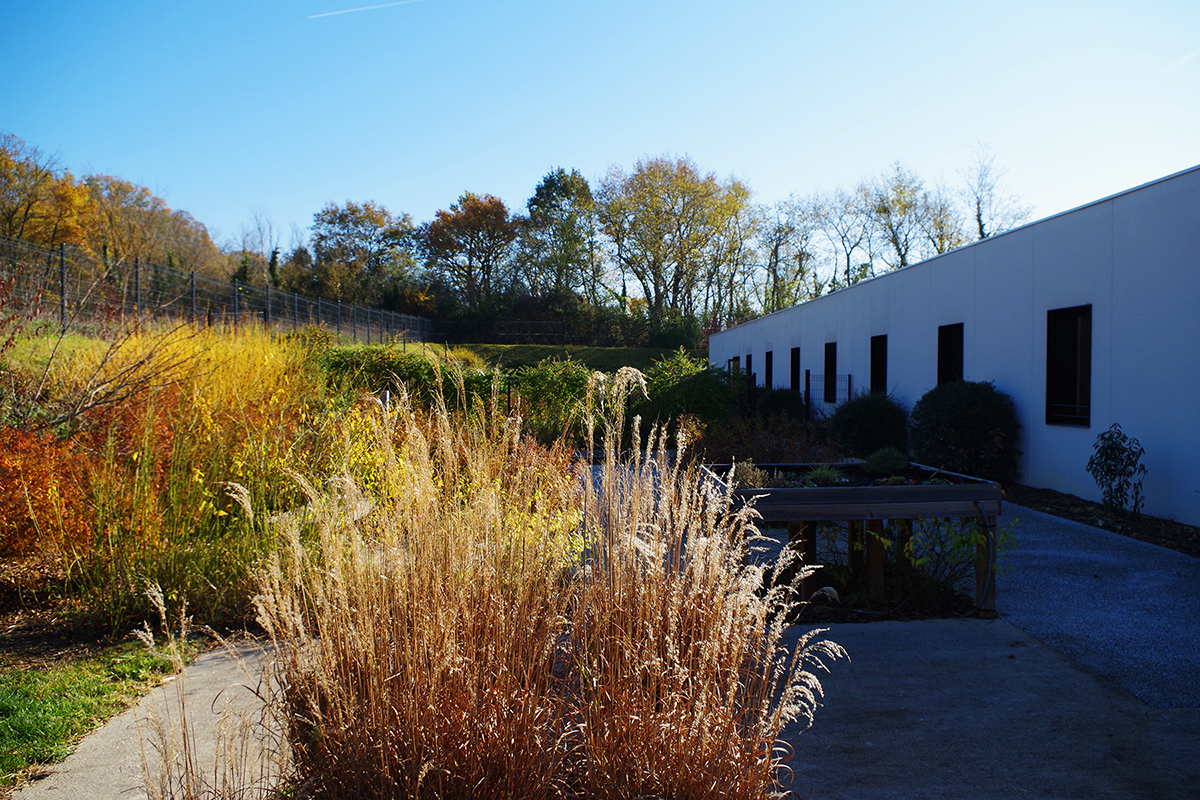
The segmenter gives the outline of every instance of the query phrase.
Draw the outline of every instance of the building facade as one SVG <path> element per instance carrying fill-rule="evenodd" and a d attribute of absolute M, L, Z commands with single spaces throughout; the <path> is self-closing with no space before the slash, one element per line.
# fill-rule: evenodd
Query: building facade
<path fill-rule="evenodd" d="M 1100 501 L 1101 492 L 1085 468 L 1097 436 L 1115 422 L 1143 445 L 1145 512 L 1200 526 L 1200 166 L 989 238 L 711 336 L 709 346 L 711 365 L 735 365 L 752 374 L 757 385 L 802 390 L 807 376 L 810 398 L 827 407 L 863 391 L 886 391 L 909 409 L 926 391 L 947 380 L 990 381 L 1014 400 L 1021 420 L 1021 483 Z"/>

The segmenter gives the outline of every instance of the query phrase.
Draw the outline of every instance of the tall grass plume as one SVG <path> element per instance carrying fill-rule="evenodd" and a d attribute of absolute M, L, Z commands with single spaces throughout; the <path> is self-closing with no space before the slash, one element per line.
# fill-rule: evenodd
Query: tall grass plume
<path fill-rule="evenodd" d="M 269 706 L 290 762 L 289 788 L 305 797 L 440 798 L 774 797 L 787 754 L 779 733 L 792 719 L 811 719 L 822 689 L 813 668 L 845 652 L 809 633 L 791 650 L 784 645 L 786 587 L 762 595 L 763 575 L 743 558 L 756 535 L 751 509 L 733 510 L 728 493 L 705 484 L 685 459 L 671 457 L 663 435 L 622 442 L 624 398 L 638 376 L 623 372 L 614 382 L 594 385 L 590 434 L 604 445 L 604 464 L 574 463 L 567 452 L 530 443 L 517 419 L 496 412 L 459 415 L 441 403 L 423 414 L 402 398 L 388 409 L 376 405 L 370 417 L 378 470 L 373 491 L 364 494 L 350 473 L 319 485 L 295 475 L 308 498 L 305 512 L 275 517 L 277 546 L 259 575 L 258 618 L 274 646 Z"/>

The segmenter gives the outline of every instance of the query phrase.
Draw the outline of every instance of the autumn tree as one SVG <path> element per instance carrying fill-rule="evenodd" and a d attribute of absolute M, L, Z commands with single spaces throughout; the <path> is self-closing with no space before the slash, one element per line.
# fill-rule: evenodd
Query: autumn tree
<path fill-rule="evenodd" d="M 596 303 L 598 273 L 594 205 L 590 184 L 578 170 L 567 171 L 560 166 L 544 176 L 527 203 L 527 217 L 518 218 L 517 263 L 521 277 L 533 295 L 565 295 L 571 292 L 580 292 Z"/>
<path fill-rule="evenodd" d="M 722 234 L 730 232 L 729 222 L 744 209 L 750 192 L 738 180 L 718 181 L 713 173 L 703 174 L 692 160 L 685 157 L 674 160 L 660 157 L 638 161 L 629 174 L 613 166 L 601 183 L 597 199 L 597 218 L 609 242 L 610 255 L 620 270 L 638 283 L 652 320 L 665 318 L 667 310 L 691 318 L 701 310 L 700 281 L 714 273 L 714 261 L 735 250 L 729 240 L 721 241 Z"/>
<path fill-rule="evenodd" d="M 712 245 L 708 248 L 704 274 L 699 292 L 700 296 L 699 315 L 710 330 L 748 320 L 754 316 L 755 299 L 753 295 L 759 254 L 755 246 L 762 219 L 759 209 L 751 203 L 749 188 L 739 182 L 731 182 L 730 189 L 732 211 L 718 227 Z"/>
<path fill-rule="evenodd" d="M 12 134 L 1 134 L 0 139 L 0 235 L 27 240 L 49 247 L 62 243 L 77 245 L 87 244 L 83 232 L 83 221 L 87 208 L 87 193 L 68 171 L 60 169 L 56 158 L 45 154 Z"/>
<path fill-rule="evenodd" d="M 406 214 L 394 215 L 383 206 L 371 201 L 357 203 L 348 201 L 344 206 L 330 203 L 315 215 L 312 227 L 312 278 L 309 284 L 318 296 L 345 302 L 371 304 L 394 283 L 410 279 L 416 267 L 410 240 L 414 229 L 410 216 Z"/>
<path fill-rule="evenodd" d="M 316 280 L 313 257 L 306 245 L 296 243 L 283 257 L 279 272 L 280 287 L 296 293 L 314 296 L 319 296 L 319 287 Z"/>
<path fill-rule="evenodd" d="M 890 270 L 903 268 L 919 258 L 914 258 L 920 252 L 927 209 L 924 183 L 919 177 L 896 162 L 891 172 L 879 177 L 870 185 L 868 203 L 869 217 L 883 243 L 880 253 L 880 257 Z"/>
<path fill-rule="evenodd" d="M 981 145 L 975 150 L 975 158 L 965 175 L 965 186 L 962 191 L 962 196 L 969 210 L 972 234 L 978 241 L 1025 223 L 1032 211 L 1032 207 L 1023 205 L 1017 196 L 1004 192 L 999 182 L 1005 171 L 997 167 L 989 147 Z"/>
<path fill-rule="evenodd" d="M 164 200 L 152 194 L 147 188 L 114 176 L 94 174 L 85 176 L 82 183 L 88 194 L 85 229 L 86 247 L 96 254 L 104 253 L 111 263 L 131 262 L 136 256 L 144 262 L 166 265 L 215 275 L 228 272 L 222 265 L 224 260 L 203 225 L 186 212 L 170 210 Z"/>
<path fill-rule="evenodd" d="M 488 309 L 507 288 L 510 282 L 514 240 L 517 236 L 517 226 L 503 201 L 493 195 L 466 192 L 447 210 L 439 210 L 432 221 L 421 227 L 418 238 L 427 263 L 459 297 L 464 307 L 472 312 Z"/>
<path fill-rule="evenodd" d="M 760 221 L 758 234 L 761 274 L 756 284 L 758 306 L 764 314 L 787 308 L 820 295 L 825 285 L 817 273 L 816 237 L 818 232 L 818 218 L 811 205 L 793 198 L 759 208 Z"/>
<path fill-rule="evenodd" d="M 830 288 L 849 286 L 873 274 L 876 247 L 871 215 L 871 188 L 864 182 L 849 192 L 839 187 L 834 191 L 814 197 L 809 203 L 810 212 L 820 231 L 833 265 L 830 276 Z"/>
<path fill-rule="evenodd" d="M 921 230 L 925 240 L 925 256 L 929 256 L 942 254 L 966 244 L 968 240 L 959 209 L 952 197 L 944 188 L 938 187 L 926 193 L 923 200 L 924 206 L 921 222 Z"/>
<path fill-rule="evenodd" d="M 279 287 L 283 285 L 282 270 L 282 255 L 278 230 L 269 216 L 263 210 L 253 210 L 250 222 L 242 226 L 239 236 L 240 247 L 228 254 L 228 259 L 236 265 L 232 278 L 241 282 L 261 286 Z"/>

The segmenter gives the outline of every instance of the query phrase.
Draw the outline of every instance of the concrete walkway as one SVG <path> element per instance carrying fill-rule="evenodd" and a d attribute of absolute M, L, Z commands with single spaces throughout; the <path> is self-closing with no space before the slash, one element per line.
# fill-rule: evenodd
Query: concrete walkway
<path fill-rule="evenodd" d="M 1200 798 L 1200 559 L 1007 503 L 1001 524 L 1017 519 L 1016 546 L 998 583 L 999 620 L 968 619 L 833 625 L 827 636 L 850 651 L 851 663 L 835 663 L 824 683 L 826 701 L 810 731 L 787 737 L 796 749 L 792 789 L 799 797 L 909 800 L 942 798 L 1072 800 Z"/>
<path fill-rule="evenodd" d="M 230 711 L 257 707 L 256 687 L 262 660 L 262 649 L 247 645 L 232 655 L 224 650 L 212 650 L 201 655 L 185 671 L 184 675 L 159 686 L 137 705 L 123 713 L 83 740 L 75 752 L 62 763 L 49 768 L 46 776 L 17 791 L 14 796 L 17 800 L 140 800 L 148 796 L 143 788 L 143 755 L 152 770 L 161 762 L 160 741 L 154 731 L 155 720 L 170 722 L 179 720 L 181 695 L 185 704 L 193 738 L 192 749 L 201 764 L 212 765 L 217 746 L 217 731 Z M 174 750 L 172 756 L 179 754 L 178 741 L 167 746 Z"/>
<path fill-rule="evenodd" d="M 1044 800 L 1200 798 L 1200 702 L 1197 631 L 1200 626 L 1200 560 L 1008 504 L 1004 519 L 1018 518 L 1017 547 L 998 585 L 999 620 L 968 619 L 833 625 L 827 636 L 850 651 L 851 661 L 834 662 L 824 680 L 825 700 L 810 731 L 788 730 L 786 740 L 793 749 L 791 787 L 798 797 L 874 799 L 999 798 L 1030 797 Z M 50 776 L 17 793 L 18 800 L 140 798 L 140 752 L 135 717 L 171 701 L 175 691 L 170 684 L 86 740 L 71 758 L 51 770 Z M 189 668 L 185 685 L 202 752 L 209 752 L 219 713 L 212 710 L 215 697 L 252 703 L 245 676 L 220 653 L 210 653 Z"/>

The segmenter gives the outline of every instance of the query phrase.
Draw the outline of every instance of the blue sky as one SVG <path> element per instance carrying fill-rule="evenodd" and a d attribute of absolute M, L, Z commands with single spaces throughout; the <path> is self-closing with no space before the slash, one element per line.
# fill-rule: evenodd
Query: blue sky
<path fill-rule="evenodd" d="M 690 155 L 701 168 L 744 180 L 763 202 L 850 185 L 900 162 L 930 183 L 958 184 L 979 143 L 989 143 L 1006 183 L 1040 218 L 1200 163 L 1200 4 L 1192 0 L 979 3 L 971 0 L 901 2 L 645 0 L 422 0 L 400 4 L 361 0 L 39 1 L 0 6 L 0 129 L 60 157 L 74 173 L 107 172 L 142 184 L 207 225 L 219 244 L 233 239 L 256 211 L 272 220 L 287 246 L 291 226 L 304 230 L 325 203 L 373 200 L 423 221 L 467 191 L 493 193 L 520 210 L 542 176 L 555 166 L 578 169 L 595 183 L 612 164 L 628 170 L 640 156 Z"/>

